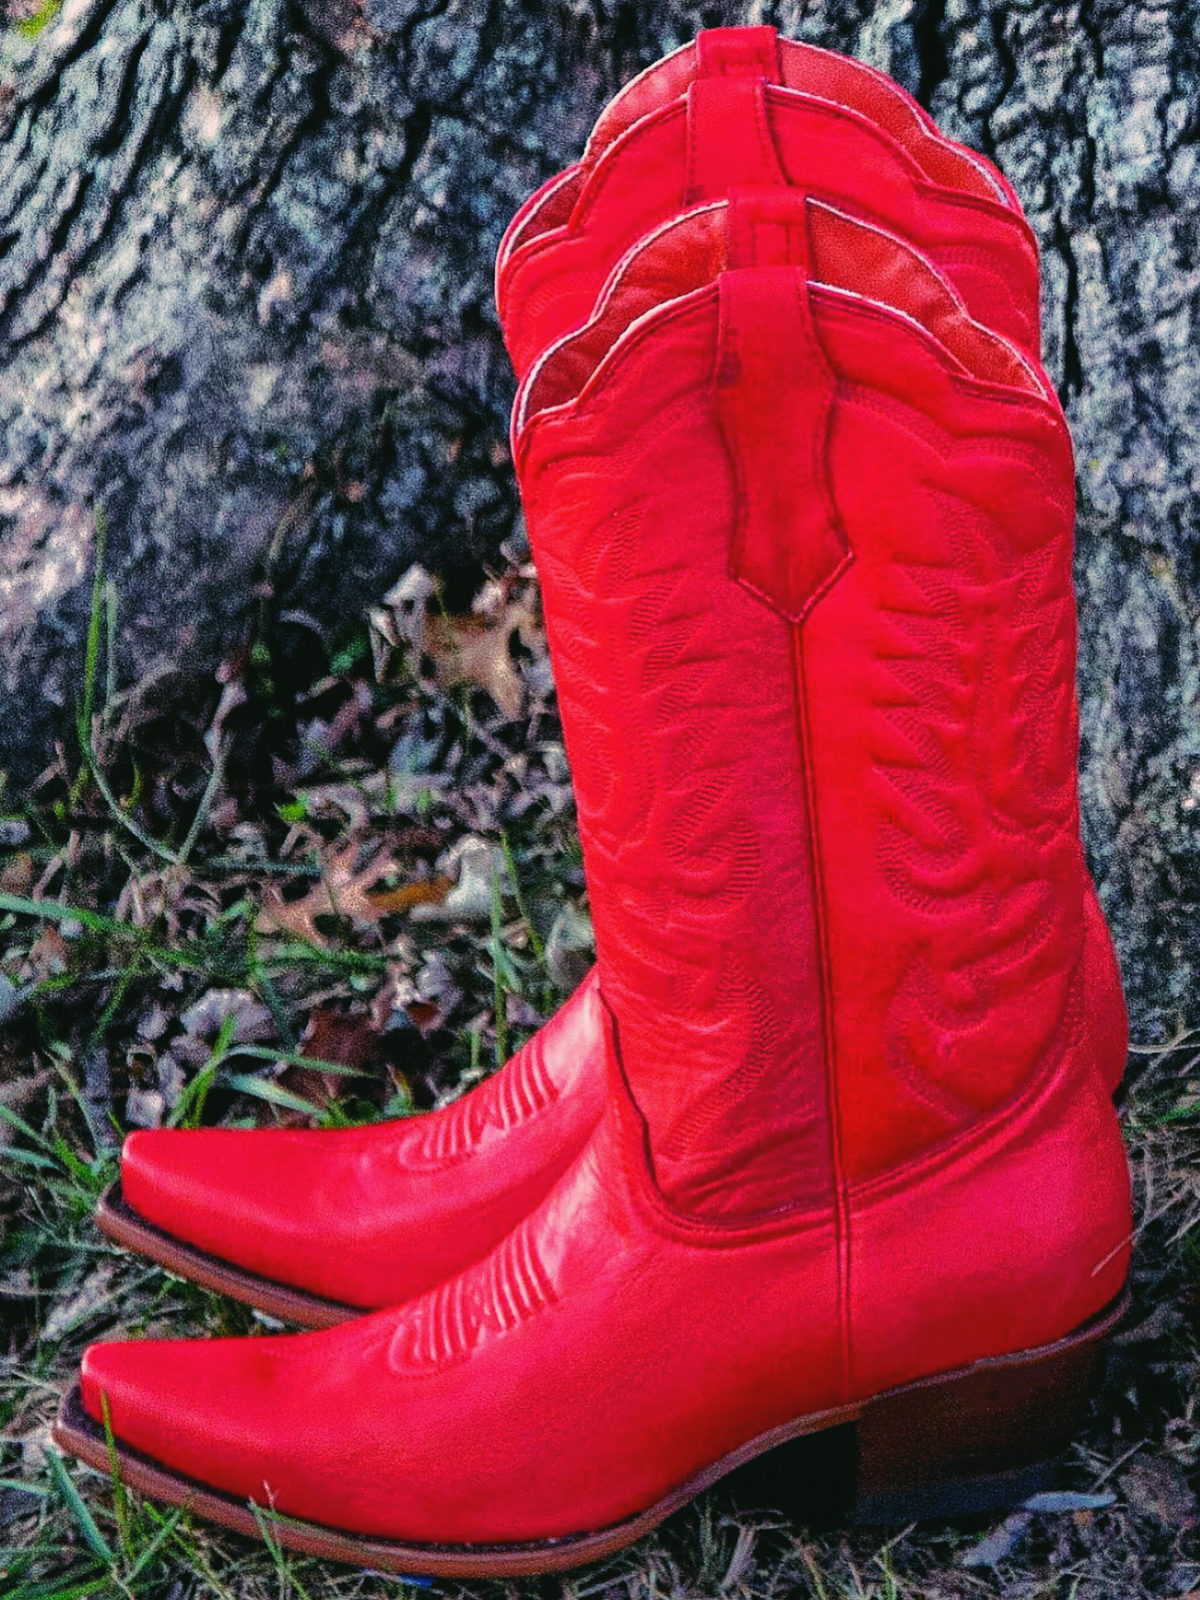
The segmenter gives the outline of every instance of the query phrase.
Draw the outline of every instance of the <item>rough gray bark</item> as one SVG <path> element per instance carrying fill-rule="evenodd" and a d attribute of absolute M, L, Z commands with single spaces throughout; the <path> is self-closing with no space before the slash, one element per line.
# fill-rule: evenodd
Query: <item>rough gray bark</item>
<path fill-rule="evenodd" d="M 1186 1016 L 1200 955 L 1195 838 L 1200 812 L 1197 331 L 1200 288 L 1200 5 L 904 0 L 734 6 L 527 0 L 70 0 L 35 39 L 9 27 L 0 37 L 0 621 L 6 700 L 0 719 L 0 763 L 18 790 L 68 723 L 81 672 L 96 505 L 106 506 L 123 681 L 166 671 L 179 696 L 213 693 L 212 667 L 263 606 L 333 628 L 389 585 L 411 559 L 465 571 L 510 531 L 516 511 L 505 442 L 512 387 L 491 304 L 491 261 L 504 223 L 531 186 L 577 154 L 599 105 L 633 72 L 704 25 L 754 20 L 876 62 L 917 94 L 950 132 L 992 155 L 1015 183 L 1043 245 L 1045 354 L 1075 430 L 1080 488 L 1078 552 L 1085 835 L 1122 955 L 1138 1033 L 1160 1037 Z"/>

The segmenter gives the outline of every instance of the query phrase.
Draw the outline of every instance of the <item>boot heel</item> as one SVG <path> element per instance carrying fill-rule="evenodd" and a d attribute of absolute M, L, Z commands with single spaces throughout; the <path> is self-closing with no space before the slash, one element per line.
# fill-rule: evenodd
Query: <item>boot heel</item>
<path fill-rule="evenodd" d="M 891 1523 L 966 1515 L 1014 1506 L 1055 1481 L 1060 1457 L 1086 1420 L 1089 1400 L 1103 1373 L 1104 1339 L 1120 1319 L 1128 1302 L 1125 1296 L 1060 1342 L 1019 1354 L 980 1361 L 956 1373 L 925 1379 L 880 1397 L 866 1406 L 857 1423 L 857 1475 L 854 1521 L 864 1523 Z"/>

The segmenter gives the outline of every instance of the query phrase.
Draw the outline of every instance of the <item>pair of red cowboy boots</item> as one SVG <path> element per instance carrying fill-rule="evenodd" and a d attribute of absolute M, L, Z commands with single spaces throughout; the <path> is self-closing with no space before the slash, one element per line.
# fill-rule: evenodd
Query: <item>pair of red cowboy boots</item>
<path fill-rule="evenodd" d="M 881 1517 L 990 1507 L 1029 1492 L 1080 1421 L 1103 1338 L 1120 1311 L 1130 1238 L 1129 1175 L 1111 1098 L 1125 1061 L 1126 1025 L 1117 967 L 1079 845 L 1072 582 L 1073 464 L 1067 425 L 1039 362 L 1037 249 L 1011 189 L 985 160 L 948 141 L 898 86 L 863 65 L 753 29 L 712 30 L 639 76 L 603 111 L 583 159 L 524 205 L 499 248 L 496 300 L 519 378 L 511 439 L 544 599 L 596 933 L 597 969 L 553 1021 L 492 1080 L 428 1118 L 352 1131 L 165 1132 L 131 1136 L 107 1230 L 191 1276 L 324 1331 L 243 1340 L 126 1342 L 92 1347 L 58 1421 L 59 1442 L 106 1468 L 105 1411 L 127 1482 L 254 1534 L 253 1503 L 276 1510 L 280 1543 L 412 1573 L 511 1575 L 566 1567 L 621 1547 L 736 1465 L 788 1439 L 848 1422 L 857 1432 L 857 1509 Z"/>

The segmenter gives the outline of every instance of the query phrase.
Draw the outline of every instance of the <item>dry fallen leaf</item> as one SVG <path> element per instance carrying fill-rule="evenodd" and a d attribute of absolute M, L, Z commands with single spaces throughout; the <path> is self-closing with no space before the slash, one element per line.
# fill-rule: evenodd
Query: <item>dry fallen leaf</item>
<path fill-rule="evenodd" d="M 419 970 L 414 974 L 393 970 L 388 983 L 388 1003 L 391 1008 L 402 1011 L 422 1035 L 427 1035 L 443 1027 L 462 999 L 462 992 L 444 955 L 438 950 L 423 953 Z"/>
<path fill-rule="evenodd" d="M 557 913 L 546 941 L 545 954 L 546 967 L 554 983 L 564 992 L 572 991 L 583 980 L 595 959 L 595 945 L 594 932 L 590 917 L 571 902 L 566 902 Z"/>
<path fill-rule="evenodd" d="M 125 1120 L 130 1126 L 151 1129 L 161 1127 L 167 1109 L 164 1096 L 156 1090 L 145 1090 L 134 1086 L 129 1089 L 126 1099 Z"/>
<path fill-rule="evenodd" d="M 1164 1526 L 1177 1528 L 1194 1527 L 1198 1521 L 1197 1500 L 1182 1471 L 1173 1461 L 1161 1458 L 1141 1458 L 1132 1462 L 1127 1470 L 1120 1475 L 1118 1481 L 1125 1500 L 1138 1513 L 1152 1518 Z"/>
<path fill-rule="evenodd" d="M 252 992 L 243 989 L 214 987 L 209 989 L 180 1015 L 180 1020 L 188 1045 L 186 1055 L 190 1058 L 199 1050 L 204 1053 L 198 1059 L 206 1059 L 209 1052 L 209 1041 L 215 1038 L 230 1015 L 235 1019 L 231 1042 L 250 1043 L 272 1036 L 274 1025 L 270 1011 Z M 172 1048 L 179 1051 L 184 1041 L 176 1040 Z"/>
<path fill-rule="evenodd" d="M 1087 1513 L 1108 1508 L 1115 1503 L 1116 1496 L 1109 1491 L 1093 1493 L 1070 1490 L 1053 1490 L 1035 1493 L 1024 1502 L 1023 1509 L 1033 1513 L 1053 1515 Z"/>
<path fill-rule="evenodd" d="M 359 851 L 359 841 L 353 840 L 326 860 L 322 877 L 306 895 L 294 901 L 285 901 L 277 888 L 271 886 L 255 925 L 258 932 L 290 932 L 312 944 L 326 947 L 330 941 L 316 926 L 316 917 L 339 916 L 359 925 L 375 923 L 383 913 L 374 901 L 370 889 L 395 863 L 389 851 L 383 847 L 371 853 L 363 867 L 356 867 Z"/>
<path fill-rule="evenodd" d="M 380 684 L 391 681 L 394 657 L 407 644 L 419 652 L 424 649 L 426 616 L 429 601 L 436 592 L 436 584 L 431 574 L 419 564 L 413 564 L 383 598 L 381 605 L 369 611 L 370 635 L 376 679 Z"/>
<path fill-rule="evenodd" d="M 406 1013 L 413 1024 L 421 1033 L 428 1033 L 440 1026 L 443 1019 L 441 1010 L 437 1004 L 429 1001 L 413 1000 L 406 1006 Z"/>
<path fill-rule="evenodd" d="M 10 894 L 26 895 L 33 883 L 35 872 L 33 857 L 27 852 L 23 851 L 14 856 L 0 868 L 0 890 Z"/>
<path fill-rule="evenodd" d="M 420 880 L 389 890 L 377 891 L 370 896 L 371 903 L 380 915 L 408 910 L 415 906 L 440 905 L 453 888 L 451 881 L 442 875 L 429 880 Z"/>
<path fill-rule="evenodd" d="M 470 616 L 448 616 L 432 608 L 437 592 L 436 583 L 424 568 L 413 566 L 370 615 L 377 681 L 386 682 L 394 676 L 394 657 L 406 648 L 431 660 L 440 686 L 447 690 L 464 684 L 487 691 L 506 720 L 519 716 L 524 700 L 524 682 L 511 650 L 515 636 L 538 661 L 545 656 L 544 636 L 539 617 L 534 581 L 512 575 L 488 582 L 477 597 Z"/>
<path fill-rule="evenodd" d="M 482 839 L 468 835 L 445 853 L 438 863 L 448 871 L 456 870 L 458 880 L 439 900 L 420 904 L 413 912 L 413 920 L 425 922 L 490 921 L 495 890 L 497 885 L 503 893 L 509 880 L 503 851 Z"/>
<path fill-rule="evenodd" d="M 481 688 L 489 694 L 505 718 L 512 720 L 520 714 L 523 701 L 523 684 L 510 650 L 510 641 L 518 620 L 507 616 L 495 623 L 470 615 L 466 617 L 431 617 L 427 625 L 426 649 L 433 661 L 441 687 L 448 689 L 464 684 Z"/>
<path fill-rule="evenodd" d="M 1009 1516 L 994 1530 L 964 1553 L 960 1559 L 961 1565 L 967 1568 L 994 1568 L 1013 1555 L 1026 1536 L 1033 1521 L 1032 1513 L 1019 1511 Z"/>
<path fill-rule="evenodd" d="M 298 1054 L 333 1063 L 367 1074 L 384 1065 L 381 1037 L 368 1016 L 338 1011 L 328 1005 L 313 1008 L 299 1046 Z M 347 1083 L 344 1075 L 307 1066 L 289 1065 L 278 1076 L 278 1080 L 291 1091 L 318 1104 L 327 1104 L 337 1099 Z"/>
<path fill-rule="evenodd" d="M 65 971 L 69 963 L 69 949 L 58 928 L 54 924 L 46 923 L 30 950 L 27 964 L 31 975 L 43 980 L 60 974 Z"/>
<path fill-rule="evenodd" d="M 378 1036 L 367 1017 L 336 1010 L 329 1006 L 317 1006 L 311 1013 L 301 1041 L 301 1054 L 352 1068 L 368 1067 L 378 1049 Z"/>

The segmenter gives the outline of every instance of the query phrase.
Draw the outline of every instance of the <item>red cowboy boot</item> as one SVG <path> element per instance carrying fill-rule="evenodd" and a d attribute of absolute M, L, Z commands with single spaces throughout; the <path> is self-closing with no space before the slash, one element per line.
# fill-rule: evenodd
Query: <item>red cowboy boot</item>
<path fill-rule="evenodd" d="M 619 248 L 651 215 L 651 201 L 633 192 L 644 164 L 662 159 L 657 188 L 724 195 L 723 168 L 758 170 L 759 179 L 780 182 L 789 128 L 798 150 L 792 172 L 821 167 L 813 144 L 803 144 L 804 120 L 781 116 L 780 161 L 738 136 L 736 111 L 721 130 L 727 100 L 748 99 L 766 121 L 767 108 L 785 103 L 762 95 L 765 82 L 805 91 L 818 100 L 807 108 L 840 141 L 835 155 L 813 183 L 826 200 L 839 195 L 836 175 L 854 192 L 860 214 L 881 215 L 869 193 L 882 132 L 927 176 L 913 181 L 925 215 L 941 200 L 953 234 L 955 209 L 981 204 L 974 243 L 931 251 L 981 321 L 1008 332 L 1036 359 L 1039 348 L 1036 246 L 1012 188 L 986 159 L 945 138 L 918 104 L 888 77 L 858 61 L 778 36 L 772 28 L 710 29 L 633 80 L 602 113 L 580 164 L 551 180 L 521 208 L 503 239 L 497 259 L 497 297 L 506 338 L 518 372 L 526 371 L 561 325 L 579 321 L 607 262 L 620 273 Z M 1090 1008 L 1100 1008 L 1099 1029 L 1105 1042 L 1100 1067 L 1112 1093 L 1119 1087 L 1127 1055 L 1128 1025 L 1112 940 L 1083 858 Z M 876 129 L 839 128 L 836 118 L 842 111 L 871 119 Z M 893 197 L 890 210 L 911 216 L 911 198 Z M 897 303 L 885 284 L 876 288 L 877 297 Z M 851 157 L 856 138 L 863 159 L 857 167 Z M 1012 213 L 997 220 L 996 201 Z M 638 212 L 638 223 L 625 214 L 627 204 Z M 673 150 L 677 171 L 668 177 Z M 946 188 L 935 195 L 931 181 Z"/>
<path fill-rule="evenodd" d="M 247 1498 L 284 1514 L 272 1532 L 284 1544 L 414 1573 L 497 1576 L 562 1568 L 621 1547 L 738 1463 L 792 1437 L 847 1423 L 857 1432 L 859 1505 L 884 1516 L 983 1507 L 1026 1494 L 1079 1420 L 1100 1338 L 1119 1310 L 1130 1228 L 1128 1172 L 1083 986 L 1084 916 L 1076 799 L 1071 447 L 1060 413 L 1018 363 L 1002 378 L 966 367 L 917 321 L 857 293 L 809 283 L 807 227 L 774 217 L 770 226 L 730 230 L 727 271 L 637 319 L 602 356 L 575 397 L 533 415 L 518 396 L 516 457 L 542 584 L 595 919 L 606 1045 L 607 1109 L 593 1140 L 548 1196 L 489 1257 L 406 1305 L 321 1333 L 247 1340 L 147 1342 L 93 1346 L 55 1432 L 59 1443 L 106 1469 L 106 1410 L 125 1482 L 254 1534 Z"/>
<path fill-rule="evenodd" d="M 910 240 L 946 272 L 976 317 L 1036 355 L 1040 346 L 1037 242 L 1010 193 L 985 163 L 939 136 L 902 90 L 857 64 L 805 46 L 787 55 L 794 80 L 815 83 L 817 94 L 782 87 L 784 68 L 770 65 L 779 41 L 767 30 L 716 30 L 698 39 L 691 80 L 677 98 L 665 98 L 676 85 L 668 74 L 661 103 L 613 137 L 602 117 L 603 136 L 554 193 L 573 197 L 567 217 L 544 205 L 519 219 L 501 247 L 497 271 L 497 301 L 508 350 L 519 376 L 553 340 L 586 320 L 608 271 L 631 244 L 673 214 L 741 185 L 790 185 L 819 191 L 830 202 L 875 220 Z M 728 60 L 730 35 L 739 42 L 744 32 L 762 38 L 764 50 Z M 854 97 L 845 103 L 820 96 L 834 86 Z M 658 84 L 652 68 L 646 84 Z"/>
<path fill-rule="evenodd" d="M 133 1134 L 123 1151 L 122 1182 L 101 1201 L 97 1222 L 110 1237 L 209 1287 L 306 1326 L 325 1327 L 362 1309 L 392 1304 L 440 1281 L 494 1245 L 562 1172 L 593 1130 L 602 1102 L 598 1014 L 586 991 L 570 1001 L 563 1015 L 496 1077 L 454 1105 L 419 1121 L 353 1130 L 168 1130 Z M 941 182 L 1016 203 L 990 164 L 944 139 L 924 112 L 890 80 L 857 62 L 775 37 L 771 29 L 713 30 L 642 75 L 605 109 L 575 181 L 642 111 L 684 92 L 694 77 L 746 72 L 836 98 L 871 116 Z M 519 315 L 520 289 L 509 289 L 505 299 L 511 315 Z M 1107 945 L 1107 929 L 1098 917 L 1097 938 Z M 513 227 L 501 255 L 521 231 Z"/>
<path fill-rule="evenodd" d="M 325 1327 L 361 1309 L 390 1304 L 437 1282 L 494 1244 L 563 1169 L 593 1129 L 602 1099 L 596 1076 L 601 1054 L 594 1009 L 581 1004 L 547 1040 L 569 1039 L 578 1059 L 565 1060 L 560 1043 L 534 1044 L 500 1076 L 445 1111 L 415 1124 L 379 1126 L 350 1134 L 321 1131 L 172 1131 L 134 1134 L 126 1144 L 121 1185 L 103 1199 L 97 1221 L 110 1236 L 186 1276 L 305 1326 Z M 870 115 L 944 181 L 1016 199 L 988 162 L 944 139 L 924 112 L 891 80 L 858 62 L 777 37 L 771 29 L 712 30 L 643 74 L 606 108 L 574 177 L 575 187 L 605 149 L 642 114 L 701 76 L 747 74 L 835 97 Z M 1097 1005 L 1107 1005 L 1105 1076 L 1115 1090 L 1125 1063 L 1127 1032 L 1111 940 L 1089 878 L 1085 883 L 1090 989 Z M 510 229 L 498 261 L 530 230 L 527 206 Z M 453 1150 L 453 1181 L 442 1182 L 443 1161 L 440 1150 Z M 527 1107 L 510 1142 L 501 1137 L 519 1107 Z M 352 1191 L 361 1197 L 351 1213 L 341 1197 Z M 396 1249 L 395 1240 L 421 1240 L 420 1248 Z M 898 303 L 885 284 L 874 287 L 878 297 Z M 514 1089 L 526 1077 L 533 1087 Z"/>
<path fill-rule="evenodd" d="M 640 120 L 680 102 L 698 80 L 731 79 L 784 86 L 861 114 L 895 142 L 928 179 L 960 193 L 958 203 L 995 199 L 1015 213 L 1026 264 L 1004 283 L 998 260 L 986 261 L 980 244 L 995 233 L 981 223 L 981 237 L 946 261 L 948 271 L 977 316 L 1013 333 L 1035 359 L 1039 350 L 1036 245 L 1013 189 L 997 168 L 979 154 L 946 138 L 925 111 L 894 81 L 865 63 L 779 36 L 770 27 L 709 29 L 632 80 L 601 113 L 580 163 L 548 181 L 521 207 L 505 234 L 497 256 L 496 291 L 506 338 L 519 370 L 528 366 L 549 334 L 578 311 L 572 292 L 567 305 L 555 298 L 560 286 L 544 282 L 555 266 L 577 267 L 588 245 L 595 251 L 593 270 L 598 276 L 625 234 L 611 194 L 621 179 L 604 168 L 589 186 L 588 177 L 623 135 L 629 143 L 623 162 L 645 159 L 631 130 Z M 1094 1011 L 1104 1043 L 1101 1070 L 1111 1092 L 1119 1087 L 1127 1055 L 1128 1025 L 1113 943 L 1091 880 L 1084 870 L 1089 1008 Z M 688 160 L 698 162 L 704 151 L 693 127 L 687 138 Z M 607 186 L 610 210 L 597 217 L 589 208 Z M 746 142 L 734 136 L 728 146 L 740 164 Z M 999 230 L 1011 248 L 1013 224 L 1005 218 Z M 876 297 L 898 303 L 886 288 L 876 287 Z M 832 194 L 823 173 L 816 187 L 828 197 Z M 659 149 L 664 138 L 660 126 L 654 136 Z M 997 316 L 998 297 L 1008 305 Z M 844 165 L 845 151 L 832 164 Z M 859 209 L 873 214 L 869 201 Z"/>

